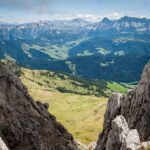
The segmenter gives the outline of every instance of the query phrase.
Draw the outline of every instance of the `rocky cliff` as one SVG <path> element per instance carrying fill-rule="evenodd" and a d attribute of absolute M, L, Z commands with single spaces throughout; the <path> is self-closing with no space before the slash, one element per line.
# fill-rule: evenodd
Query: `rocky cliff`
<path fill-rule="evenodd" d="M 55 117 L 50 114 L 47 110 L 48 106 L 39 102 L 34 101 L 30 96 L 26 88 L 17 77 L 13 74 L 11 72 L 5 65 L 0 64 L 0 150 L 57 150 L 76 150 L 78 149 L 71 134 L 69 134 L 67 130 L 59 123 L 56 121 Z"/>
<path fill-rule="evenodd" d="M 109 99 L 105 116 L 103 132 L 100 134 L 96 149 L 97 150 L 136 150 L 142 148 L 143 146 L 142 142 L 150 140 L 150 61 L 145 67 L 140 81 L 136 89 L 132 90 L 128 94 L 124 95 L 118 94 L 116 93 Z"/>

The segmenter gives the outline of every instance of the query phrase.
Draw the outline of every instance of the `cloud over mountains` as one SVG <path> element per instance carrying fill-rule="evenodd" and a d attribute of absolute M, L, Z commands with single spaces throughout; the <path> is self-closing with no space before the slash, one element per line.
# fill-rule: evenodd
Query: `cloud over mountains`
<path fill-rule="evenodd" d="M 5 18 L 10 21 L 15 21 L 20 22 L 24 21 L 24 22 L 28 21 L 29 22 L 31 21 L 55 19 L 70 19 L 78 17 L 88 20 L 95 21 L 97 21 L 104 17 L 108 17 L 113 19 L 117 19 L 125 15 L 133 16 L 138 17 L 150 17 L 150 0 L 112 0 L 81 0 L 30 0 L 0 0 L 0 18 Z"/>

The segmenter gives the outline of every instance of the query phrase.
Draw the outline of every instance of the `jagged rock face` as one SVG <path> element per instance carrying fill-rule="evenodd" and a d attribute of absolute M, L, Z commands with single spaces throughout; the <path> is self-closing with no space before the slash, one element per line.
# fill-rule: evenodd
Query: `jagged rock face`
<path fill-rule="evenodd" d="M 140 136 L 141 141 L 143 141 L 148 140 L 148 139 L 150 136 L 150 61 L 146 66 L 143 72 L 141 79 L 137 88 L 129 93 L 127 96 L 126 95 L 122 101 L 121 112 L 121 113 L 126 119 L 128 123 L 130 129 L 134 129 L 135 128 L 137 129 Z"/>
<path fill-rule="evenodd" d="M 104 124 L 103 128 L 104 128 L 101 134 L 100 135 L 97 145 L 97 148 L 95 149 L 100 150 L 104 150 L 106 149 L 106 145 L 109 133 L 111 129 L 112 122 L 115 118 L 120 112 L 120 104 L 121 94 L 113 94 L 108 101 L 107 105 L 107 109 L 105 115 Z"/>
<path fill-rule="evenodd" d="M 140 146 L 140 140 L 139 135 L 136 129 L 130 131 L 127 123 L 125 119 L 122 115 L 119 116 L 117 116 L 112 122 L 111 127 L 107 135 L 104 136 L 107 137 L 107 139 L 105 145 L 100 140 L 99 142 L 96 149 L 101 150 L 101 149 L 110 150 L 137 150 Z"/>
<path fill-rule="evenodd" d="M 106 144 L 106 150 L 119 150 L 122 144 L 125 140 L 129 131 L 128 125 L 127 124 L 123 116 L 117 116 L 112 122 L 112 128 L 109 133 L 108 136 L 108 138 Z"/>
<path fill-rule="evenodd" d="M 78 149 L 73 139 L 72 135 L 68 133 L 68 132 L 61 124 L 56 121 L 55 117 L 48 113 L 47 108 L 42 104 L 33 100 L 28 93 L 27 89 L 25 87 L 17 77 L 11 73 L 9 69 L 1 64 L 0 65 L 0 136 L 6 144 L 9 149 L 16 150 L 34 150 L 32 149 L 39 150 L 76 150 Z"/>
<path fill-rule="evenodd" d="M 133 144 L 136 146 L 138 142 L 138 133 L 141 141 L 141 142 L 146 141 L 148 141 L 150 136 L 150 61 L 146 66 L 144 70 L 140 81 L 137 88 L 131 91 L 126 95 L 114 94 L 109 100 L 107 106 L 106 115 L 105 113 L 104 128 L 102 133 L 101 133 L 98 141 L 96 150 L 106 150 L 106 145 L 110 144 L 109 140 L 110 134 L 112 137 L 112 122 L 118 115 L 122 115 L 125 119 L 127 122 L 129 128 L 129 132 L 134 133 L 136 139 L 133 143 L 129 143 L 129 137 L 126 138 L 126 143 L 127 141 L 128 145 L 126 145 L 126 148 Z M 115 130 L 113 130 L 114 133 L 118 133 L 115 128 Z M 112 138 L 111 138 L 113 140 L 117 140 Z M 132 129 L 136 129 L 136 130 L 132 130 Z M 137 134 L 136 133 L 137 130 Z"/>

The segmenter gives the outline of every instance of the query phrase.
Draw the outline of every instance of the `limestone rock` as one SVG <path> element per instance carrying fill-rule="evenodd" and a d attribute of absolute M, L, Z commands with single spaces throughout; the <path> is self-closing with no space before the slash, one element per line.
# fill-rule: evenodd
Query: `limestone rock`
<path fill-rule="evenodd" d="M 129 131 L 127 136 L 125 140 L 122 145 L 121 150 L 137 150 L 139 148 L 140 144 L 140 140 L 139 135 L 137 131 L 138 130 L 133 129 L 135 130 L 131 130 Z"/>
<path fill-rule="evenodd" d="M 108 135 L 111 129 L 111 126 L 112 122 L 115 118 L 120 112 L 120 103 L 122 96 L 121 94 L 117 93 L 113 93 L 112 97 L 109 98 L 107 105 L 107 109 L 105 115 L 104 124 L 103 128 L 104 126 L 104 129 L 102 133 L 101 133 L 98 141 L 97 148 L 95 149 L 102 150 L 100 149 L 105 150 L 106 148 L 106 144 L 108 137 Z"/>
<path fill-rule="evenodd" d="M 110 130 L 108 135 L 107 137 L 106 146 L 105 150 L 137 150 L 139 148 L 140 144 L 140 140 L 139 135 L 136 129 L 134 130 L 129 130 L 128 124 L 127 123 L 125 119 L 121 114 L 120 116 L 118 116 L 112 121 L 111 130 Z M 97 147 L 96 149 L 101 150 L 101 147 Z"/>
<path fill-rule="evenodd" d="M 130 129 L 137 129 L 138 132 L 140 136 L 141 141 L 147 141 L 150 136 L 150 61 L 146 66 L 144 70 L 140 81 L 137 88 L 124 97 L 124 99 L 121 104 L 121 113 L 126 119 Z"/>
<path fill-rule="evenodd" d="M 77 146 L 72 136 L 61 124 L 57 122 L 54 116 L 50 114 L 47 110 L 48 105 L 38 103 L 34 101 L 28 93 L 27 89 L 15 75 L 4 65 L 0 64 L 0 135 L 3 139 L 10 150 L 34 150 L 32 149 L 39 150 L 78 150 Z"/>
<path fill-rule="evenodd" d="M 148 141 L 150 137 L 150 61 L 145 67 L 140 81 L 136 89 L 130 91 L 127 95 L 120 96 L 120 94 L 116 94 L 111 97 L 108 102 L 107 108 L 104 121 L 104 125 L 103 130 L 99 137 L 97 144 L 96 150 L 106 150 L 106 146 L 108 142 L 108 137 L 112 136 L 111 132 L 115 132 L 114 131 L 111 126 L 112 122 L 113 119 L 117 116 L 122 115 L 125 119 L 128 125 L 129 129 L 131 133 L 134 131 L 135 137 L 133 143 L 136 143 L 138 141 L 137 134 L 140 134 L 139 135 L 141 142 Z M 128 135 L 126 142 L 132 146 L 133 145 L 127 141 L 131 137 Z M 136 129 L 138 133 L 136 134 L 134 129 Z M 114 141 L 116 140 L 115 138 Z"/>
<path fill-rule="evenodd" d="M 112 122 L 112 128 L 109 133 L 107 142 L 106 143 L 106 150 L 119 150 L 122 144 L 126 139 L 127 135 L 129 131 L 129 129 L 125 119 L 123 116 L 117 116 Z"/>

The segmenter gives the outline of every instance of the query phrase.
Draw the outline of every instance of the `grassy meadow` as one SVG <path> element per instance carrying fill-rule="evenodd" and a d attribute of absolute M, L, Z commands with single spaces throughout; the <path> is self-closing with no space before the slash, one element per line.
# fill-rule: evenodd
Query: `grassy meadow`
<path fill-rule="evenodd" d="M 17 75 L 19 75 L 22 81 L 27 87 L 32 97 L 36 100 L 49 104 L 49 112 L 54 115 L 61 124 L 63 124 L 66 129 L 73 135 L 76 140 L 81 142 L 85 144 L 88 144 L 93 141 L 96 141 L 100 132 L 102 131 L 103 127 L 103 123 L 107 102 L 106 94 L 110 95 L 113 92 L 119 92 L 123 93 L 128 91 L 127 85 L 110 81 L 90 81 L 86 80 L 73 76 L 63 73 L 59 73 L 48 71 L 31 70 L 29 69 L 22 68 L 17 70 Z"/>
<path fill-rule="evenodd" d="M 44 103 L 49 103 L 49 112 L 54 115 L 61 124 L 65 126 L 66 129 L 73 135 L 76 140 L 82 142 L 80 143 L 88 144 L 93 141 L 97 141 L 99 133 L 103 130 L 103 123 L 107 102 L 107 96 L 110 96 L 112 92 L 119 92 L 123 93 L 127 92 L 129 88 L 133 88 L 132 85 L 122 83 L 118 83 L 110 81 L 100 80 L 87 80 L 74 76 L 65 73 L 40 70 L 32 70 L 19 67 L 14 62 L 6 60 L 1 61 L 8 65 L 12 70 L 22 81 L 27 88 L 30 94 L 36 101 L 40 101 Z"/>
<path fill-rule="evenodd" d="M 29 92 L 35 100 L 38 100 L 49 104 L 49 112 L 56 116 L 57 120 L 61 123 L 71 132 L 76 140 L 86 144 L 90 143 L 92 141 L 96 141 L 98 137 L 99 134 L 102 130 L 104 115 L 106 107 L 107 99 L 103 97 L 99 97 L 91 95 L 81 95 L 87 93 L 88 89 L 76 81 L 75 81 L 69 80 L 65 75 L 62 80 L 58 75 L 54 75 L 52 72 L 49 76 L 50 77 L 45 76 L 45 72 L 44 70 L 41 74 L 41 71 L 33 71 L 26 69 L 22 69 L 23 73 L 20 78 L 27 87 L 29 91 Z M 57 90 L 57 86 L 61 87 L 66 86 L 70 88 L 70 90 L 80 91 L 82 93 L 80 94 L 68 93 L 64 93 L 60 92 Z M 51 75 L 53 76 L 51 79 Z M 76 82 L 76 84 L 72 83 Z"/>

